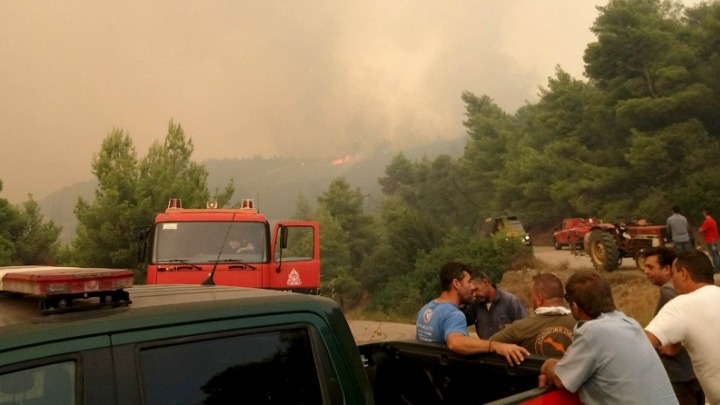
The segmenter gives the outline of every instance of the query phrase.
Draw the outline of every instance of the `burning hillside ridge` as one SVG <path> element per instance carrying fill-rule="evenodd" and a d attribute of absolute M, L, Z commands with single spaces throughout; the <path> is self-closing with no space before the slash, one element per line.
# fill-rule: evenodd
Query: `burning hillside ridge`
<path fill-rule="evenodd" d="M 336 166 L 345 164 L 353 162 L 357 162 L 361 160 L 361 156 L 359 154 L 357 155 L 350 155 L 348 154 L 341 157 L 335 159 L 331 161 L 331 165 Z"/>

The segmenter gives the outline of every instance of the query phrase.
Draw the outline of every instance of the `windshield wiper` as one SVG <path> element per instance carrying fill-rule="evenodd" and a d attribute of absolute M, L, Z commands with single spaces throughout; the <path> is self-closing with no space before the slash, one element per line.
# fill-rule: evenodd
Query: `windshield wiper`
<path fill-rule="evenodd" d="M 189 263 L 190 259 L 180 258 L 175 258 L 177 259 L 172 259 L 160 260 L 155 263 L 160 264 L 164 264 L 181 263 L 185 264 L 186 263 L 193 268 L 197 270 L 202 270 L 202 267 L 192 263 Z"/>
<path fill-rule="evenodd" d="M 219 259 L 214 262 L 219 263 L 237 263 L 241 264 L 243 268 L 247 267 L 254 270 L 256 267 L 248 263 L 241 259 L 225 258 L 223 259 Z"/>

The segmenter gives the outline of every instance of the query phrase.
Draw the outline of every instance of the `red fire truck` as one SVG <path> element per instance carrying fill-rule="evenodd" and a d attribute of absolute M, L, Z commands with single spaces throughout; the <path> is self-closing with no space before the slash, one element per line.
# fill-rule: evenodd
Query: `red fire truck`
<path fill-rule="evenodd" d="M 233 209 L 219 209 L 216 202 L 210 201 L 205 209 L 190 209 L 182 208 L 180 199 L 170 199 L 167 210 L 155 216 L 154 225 L 141 231 L 139 249 L 140 259 L 147 262 L 147 284 L 211 284 L 285 290 L 308 293 L 317 293 L 319 288 L 320 270 L 319 228 L 317 222 L 307 221 L 282 221 L 274 225 L 272 233 L 269 221 L 258 210 L 251 199 L 242 199 L 241 208 Z"/>

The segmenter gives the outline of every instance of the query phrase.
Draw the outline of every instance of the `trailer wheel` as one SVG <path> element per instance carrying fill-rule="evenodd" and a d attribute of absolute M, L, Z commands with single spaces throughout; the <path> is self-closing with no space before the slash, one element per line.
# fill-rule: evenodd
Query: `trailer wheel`
<path fill-rule="evenodd" d="M 70 307 L 72 304 L 72 300 L 69 298 L 48 298 L 40 301 L 40 308 L 43 310 L 64 309 Z"/>
<path fill-rule="evenodd" d="M 100 296 L 100 303 L 105 304 L 109 304 L 113 302 L 114 301 L 114 297 L 113 294 L 109 293 L 108 294 L 104 294 Z"/>
<path fill-rule="evenodd" d="M 59 298 L 55 303 L 57 308 L 62 309 L 70 307 L 72 303 L 71 299 L 67 298 Z"/>

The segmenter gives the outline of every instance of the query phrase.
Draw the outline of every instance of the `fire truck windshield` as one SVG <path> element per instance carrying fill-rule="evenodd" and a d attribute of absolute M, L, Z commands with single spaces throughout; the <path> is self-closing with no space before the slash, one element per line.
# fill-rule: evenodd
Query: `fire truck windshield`
<path fill-rule="evenodd" d="M 180 262 L 193 263 L 208 263 L 218 261 L 239 261 L 253 263 L 267 262 L 268 230 L 264 222 L 226 222 L 208 221 L 206 222 L 165 222 L 156 224 L 151 262 L 156 263 Z"/>

